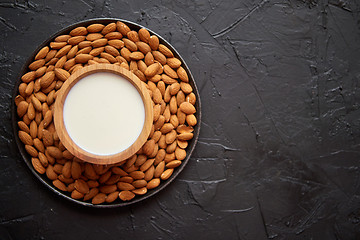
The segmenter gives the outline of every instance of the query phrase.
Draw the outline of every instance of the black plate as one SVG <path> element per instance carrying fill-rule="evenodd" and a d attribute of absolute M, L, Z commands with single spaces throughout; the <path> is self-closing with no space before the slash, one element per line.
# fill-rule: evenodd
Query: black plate
<path fill-rule="evenodd" d="M 98 208 L 110 208 L 130 205 L 146 199 L 154 195 L 165 188 L 167 186 L 175 179 L 184 168 L 188 162 L 197 142 L 200 130 L 201 120 L 201 106 L 199 93 L 192 75 L 184 60 L 176 50 L 167 41 L 157 34 L 149 29 L 136 23 L 121 19 L 109 18 L 100 18 L 96 19 L 92 19 L 79 22 L 69 26 L 57 32 L 40 45 L 26 61 L 22 68 L 14 88 L 11 106 L 12 116 L 12 123 L 15 140 L 21 155 L 24 161 L 34 175 L 46 186 L 56 194 L 70 201 L 80 205 Z M 116 200 L 115 203 L 106 203 L 98 205 L 94 205 L 90 202 L 85 202 L 71 198 L 69 194 L 60 191 L 52 185 L 52 181 L 47 178 L 45 174 L 41 175 L 34 170 L 31 162 L 31 158 L 25 149 L 24 145 L 20 140 L 18 136 L 18 131 L 19 129 L 17 123 L 20 119 L 17 115 L 16 106 L 14 101 L 16 96 L 18 95 L 18 88 L 21 82 L 21 76 L 27 72 L 28 72 L 28 66 L 33 60 L 38 51 L 45 46 L 49 46 L 50 42 L 60 35 L 67 34 L 73 29 L 80 26 L 87 26 L 94 23 L 100 23 L 105 25 L 117 21 L 121 21 L 127 24 L 131 30 L 137 31 L 142 28 L 146 28 L 152 35 L 156 35 L 159 39 L 161 43 L 165 45 L 173 51 L 175 57 L 179 58 L 182 62 L 183 66 L 187 73 L 189 78 L 189 82 L 197 99 L 195 107 L 196 107 L 197 111 L 195 115 L 198 122 L 194 129 L 194 136 L 192 140 L 190 140 L 187 149 L 187 157 L 183 160 L 181 165 L 177 168 L 176 168 L 171 177 L 167 180 L 162 182 L 157 188 L 150 190 L 143 196 L 135 196 L 135 198 L 127 202 L 117 202 L 122 200 Z"/>

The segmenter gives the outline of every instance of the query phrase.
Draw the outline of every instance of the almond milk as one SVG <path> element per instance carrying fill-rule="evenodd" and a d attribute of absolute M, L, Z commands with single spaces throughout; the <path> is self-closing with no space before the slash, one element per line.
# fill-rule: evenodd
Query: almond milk
<path fill-rule="evenodd" d="M 115 74 L 103 72 L 99 72 L 84 77 L 71 88 L 65 100 L 63 112 L 64 120 L 64 124 L 69 135 L 78 146 L 88 152 L 98 155 L 110 155 L 121 152 L 129 147 L 136 141 L 142 130 L 145 119 L 145 113 L 144 104 L 140 94 L 134 86 L 127 79 Z"/>

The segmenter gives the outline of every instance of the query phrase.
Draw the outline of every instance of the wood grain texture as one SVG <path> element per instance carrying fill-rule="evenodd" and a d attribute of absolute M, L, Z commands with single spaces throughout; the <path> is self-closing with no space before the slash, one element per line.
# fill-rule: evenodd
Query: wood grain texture
<path fill-rule="evenodd" d="M 93 64 L 77 71 L 69 77 L 67 81 L 63 85 L 57 96 L 55 104 L 54 117 L 55 128 L 62 143 L 73 155 L 84 161 L 96 164 L 115 164 L 125 160 L 137 152 L 143 145 L 147 139 L 151 130 L 153 119 L 153 112 L 152 101 L 145 84 L 135 75 L 129 71 L 119 66 L 110 64 Z M 98 73 L 99 72 L 107 72 L 119 75 L 126 79 L 137 89 L 141 96 L 144 103 L 145 113 L 145 120 L 143 128 L 137 140 L 128 148 L 121 152 L 110 155 L 97 155 L 86 151 L 78 146 L 70 137 L 64 125 L 63 112 L 64 104 L 67 96 L 70 90 L 78 81 L 87 76 L 94 73 Z M 89 132 L 89 136 L 91 136 L 91 132 Z"/>

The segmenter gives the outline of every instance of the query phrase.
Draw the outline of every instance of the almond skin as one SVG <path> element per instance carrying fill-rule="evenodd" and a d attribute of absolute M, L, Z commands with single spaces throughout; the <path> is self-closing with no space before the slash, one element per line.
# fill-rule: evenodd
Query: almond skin
<path fill-rule="evenodd" d="M 160 184 L 160 180 L 159 178 L 156 178 L 152 179 L 149 183 L 148 181 L 147 188 L 148 189 L 152 189 L 158 187 Z"/>
<path fill-rule="evenodd" d="M 163 180 L 167 180 L 172 174 L 174 170 L 173 168 L 169 169 L 168 169 L 163 172 L 160 177 L 162 181 Z"/>

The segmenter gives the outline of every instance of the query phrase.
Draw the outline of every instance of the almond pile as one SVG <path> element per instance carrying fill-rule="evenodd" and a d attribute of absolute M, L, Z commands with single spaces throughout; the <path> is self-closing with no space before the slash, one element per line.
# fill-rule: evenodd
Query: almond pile
<path fill-rule="evenodd" d="M 15 102 L 19 119 L 18 124 L 19 130 L 18 135 L 31 159 L 34 169 L 41 174 L 46 174 L 56 188 L 69 194 L 72 198 L 96 204 L 109 203 L 116 201 L 129 201 L 137 195 L 144 195 L 151 189 L 158 187 L 162 181 L 167 180 L 186 157 L 187 142 L 193 138 L 193 127 L 197 124 L 195 103 L 196 97 L 190 84 L 188 76 L 180 61 L 166 45 L 160 43 L 158 37 L 143 28 L 138 31 L 131 30 L 125 23 L 118 21 L 107 24 L 92 24 L 86 27 L 78 27 L 70 31 L 68 35 L 61 35 L 57 37 L 49 45 L 42 48 L 36 55 L 33 62 L 28 66 L 29 71 L 22 76 Z M 55 129 L 53 121 L 54 104 L 58 91 L 71 74 L 88 65 L 100 63 L 115 64 L 131 71 L 146 84 L 153 101 L 153 109 L 154 115 L 152 131 L 147 141 L 137 153 L 119 165 L 97 165 L 84 162 L 72 155 L 62 144 Z"/>

